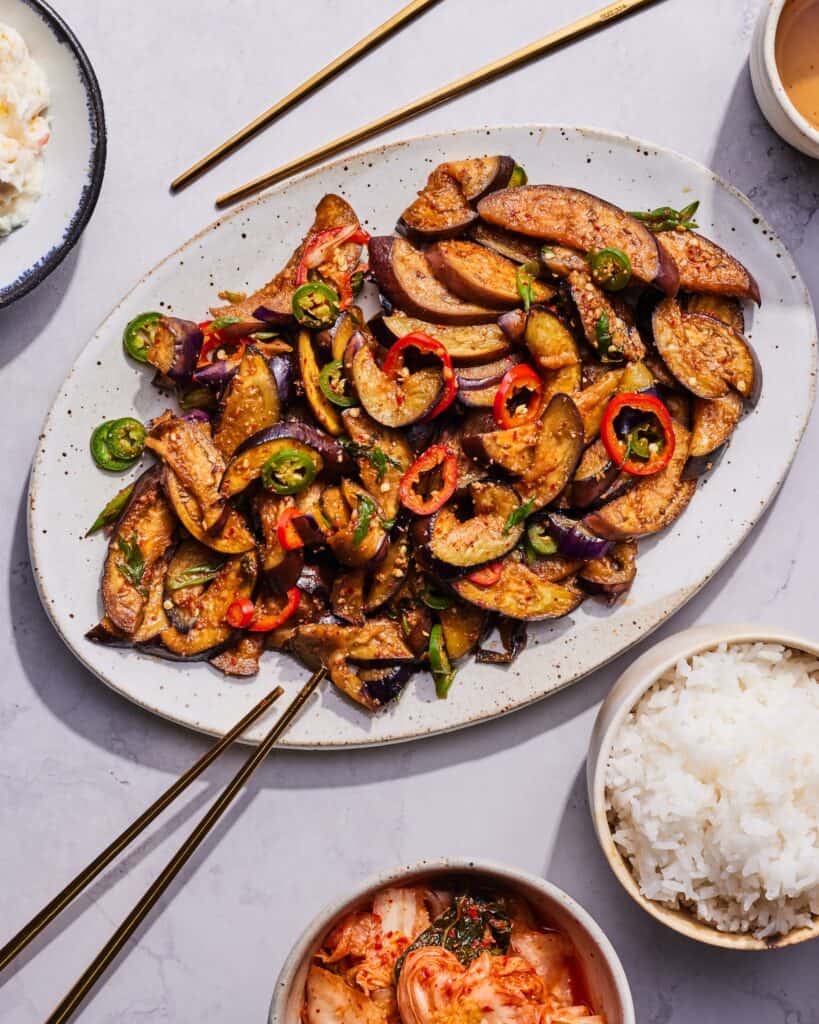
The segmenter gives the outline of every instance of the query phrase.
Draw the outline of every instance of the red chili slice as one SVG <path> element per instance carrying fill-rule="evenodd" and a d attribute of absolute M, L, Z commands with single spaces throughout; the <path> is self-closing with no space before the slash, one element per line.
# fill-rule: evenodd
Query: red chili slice
<path fill-rule="evenodd" d="M 485 566 L 468 575 L 468 580 L 476 585 L 486 587 L 492 586 L 500 580 L 503 570 L 503 561 L 496 561 Z"/>
<path fill-rule="evenodd" d="M 303 514 L 296 506 L 288 506 L 281 512 L 277 525 L 277 538 L 282 548 L 286 551 L 295 550 L 304 546 L 304 541 L 293 521 Z"/>
<path fill-rule="evenodd" d="M 268 614 L 257 611 L 247 628 L 252 632 L 269 632 L 285 624 L 299 608 L 301 596 L 301 591 L 297 587 L 293 587 L 288 590 L 286 603 L 281 610 Z"/>
<path fill-rule="evenodd" d="M 317 233 L 306 245 L 302 254 L 297 271 L 296 282 L 297 287 L 307 282 L 309 270 L 317 268 L 326 260 L 332 250 L 346 241 L 351 241 L 361 244 L 367 244 L 371 236 L 358 224 L 351 224 L 326 229 Z"/>
<path fill-rule="evenodd" d="M 632 475 L 647 476 L 658 473 L 668 465 L 674 453 L 676 440 L 672 419 L 668 409 L 660 399 L 653 395 L 645 393 L 622 393 L 612 398 L 605 411 L 601 426 L 601 438 L 610 457 L 617 466 Z M 622 422 L 618 431 L 617 418 L 626 410 L 647 414 L 642 419 L 638 416 L 632 426 L 623 427 Z"/>
<path fill-rule="evenodd" d="M 540 413 L 545 389 L 543 381 L 533 368 L 525 364 L 518 364 L 505 374 L 498 388 L 493 405 L 493 416 L 499 427 L 503 429 L 524 425 L 532 422 L 537 419 Z M 524 406 L 510 406 L 523 390 L 530 393 Z"/>
<path fill-rule="evenodd" d="M 197 362 L 198 369 L 211 363 L 210 354 L 224 345 L 229 345 L 233 351 L 227 360 L 238 364 L 241 360 L 245 347 L 250 339 L 245 338 L 237 339 L 231 338 L 229 342 L 225 341 L 218 330 L 211 330 L 212 321 L 205 321 L 197 325 L 203 333 L 203 340 Z"/>
<path fill-rule="evenodd" d="M 421 353 L 435 356 L 442 364 L 442 374 L 445 387 L 442 398 L 425 419 L 432 420 L 451 406 L 456 397 L 458 388 L 451 357 L 443 344 L 424 332 L 413 332 L 396 341 L 389 349 L 383 365 L 384 372 L 391 376 L 396 376 L 404 366 L 404 355 L 407 348 L 414 348 Z"/>
<path fill-rule="evenodd" d="M 242 598 L 233 601 L 228 608 L 225 617 L 225 621 L 234 628 L 241 629 L 247 628 L 252 621 L 255 611 L 254 603 L 249 598 Z"/>
<path fill-rule="evenodd" d="M 404 474 L 399 487 L 399 496 L 402 504 L 412 512 L 420 516 L 431 515 L 443 506 L 456 490 L 458 469 L 456 455 L 443 445 L 435 445 L 428 449 Z M 425 496 L 420 489 L 426 475 L 433 473 L 440 469 L 440 483 L 434 486 Z"/>

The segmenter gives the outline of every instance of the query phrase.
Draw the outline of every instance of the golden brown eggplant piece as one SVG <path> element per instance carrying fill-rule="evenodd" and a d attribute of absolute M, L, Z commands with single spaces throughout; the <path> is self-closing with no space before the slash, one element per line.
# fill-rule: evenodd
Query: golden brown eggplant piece
<path fill-rule="evenodd" d="M 164 582 L 163 603 L 167 611 L 169 620 L 180 632 L 185 633 L 190 629 L 197 612 L 197 604 L 206 586 L 214 577 L 223 564 L 224 559 L 194 539 L 188 539 L 179 544 L 170 561 Z"/>
<path fill-rule="evenodd" d="M 675 299 L 665 299 L 655 307 L 652 317 L 654 343 L 665 365 L 682 386 L 700 398 L 711 399 L 723 397 L 732 387 L 753 401 L 761 385 L 761 375 L 755 355 L 745 339 L 725 323 L 705 314 L 683 312 Z"/>
<path fill-rule="evenodd" d="M 569 288 L 586 340 L 604 362 L 639 361 L 645 357 L 645 347 L 636 328 L 628 323 L 618 308 L 601 289 L 596 286 L 587 271 L 571 271 L 568 276 Z"/>
<path fill-rule="evenodd" d="M 292 299 L 297 286 L 296 280 L 298 268 L 304 251 L 311 240 L 320 232 L 332 228 L 358 224 L 358 218 L 351 206 L 341 197 L 330 194 L 323 197 L 316 208 L 314 221 L 306 236 L 278 274 L 258 291 L 236 303 L 210 309 L 214 318 L 233 317 L 250 320 L 260 308 L 268 311 L 267 315 L 277 320 L 289 320 L 292 316 Z M 339 289 L 342 277 L 352 272 L 359 263 L 362 246 L 352 241 L 346 241 L 333 250 L 328 261 L 317 268 L 318 275 Z"/>
<path fill-rule="evenodd" d="M 195 500 L 199 510 L 198 521 L 205 532 L 216 532 L 224 522 L 227 509 L 225 498 L 218 489 L 225 469 L 224 459 L 207 433 L 197 424 L 174 416 L 169 410 L 152 422 L 146 441 L 146 447 L 154 451 L 173 472 L 185 490 Z"/>
<path fill-rule="evenodd" d="M 366 571 L 362 568 L 346 570 L 337 574 L 333 582 L 331 593 L 331 608 L 334 615 L 339 619 L 351 625 L 361 626 L 365 623 L 364 604 L 364 591 L 366 576 Z"/>
<path fill-rule="evenodd" d="M 399 311 L 395 311 L 392 315 L 383 317 L 384 326 L 397 338 L 401 338 L 409 334 L 418 332 L 426 334 L 436 339 L 446 348 L 454 364 L 464 366 L 491 362 L 508 354 L 512 346 L 497 323 L 467 326 L 452 326 L 428 323 L 419 319 L 407 316 Z"/>
<path fill-rule="evenodd" d="M 363 407 L 372 419 L 385 427 L 394 428 L 405 427 L 420 420 L 434 409 L 443 394 L 444 384 L 442 372 L 439 368 L 422 368 L 406 376 L 394 376 L 386 374 L 376 360 L 374 346 L 364 343 L 351 360 L 351 375 L 353 386 Z"/>
<path fill-rule="evenodd" d="M 456 502 L 449 502 L 433 515 L 429 523 L 428 538 L 428 549 L 432 558 L 448 567 L 467 568 L 494 561 L 508 554 L 517 544 L 523 533 L 524 526 L 522 521 L 513 525 L 508 521 L 521 504 L 519 496 L 510 486 L 494 482 L 475 483 L 468 489 L 472 514 L 461 516 Z"/>
<path fill-rule="evenodd" d="M 367 587 L 364 600 L 364 610 L 368 615 L 392 599 L 402 585 L 408 573 L 410 553 L 406 533 L 400 532 L 390 539 L 389 547 L 383 559 L 375 569 Z"/>
<path fill-rule="evenodd" d="M 547 372 L 560 370 L 580 363 L 580 353 L 573 334 L 557 316 L 549 310 L 534 306 L 527 317 L 524 335 L 524 341 L 538 368 Z"/>
<path fill-rule="evenodd" d="M 702 313 L 713 317 L 727 324 L 740 334 L 744 335 L 745 327 L 745 317 L 740 301 L 733 297 L 713 294 L 690 294 L 686 297 L 685 306 L 686 313 Z"/>
<path fill-rule="evenodd" d="M 469 603 L 457 601 L 452 603 L 448 608 L 439 610 L 437 614 L 442 627 L 445 646 L 450 660 L 454 662 L 474 652 L 481 641 L 486 631 L 489 617 L 485 610 Z"/>
<path fill-rule="evenodd" d="M 586 253 L 609 247 L 619 248 L 629 257 L 635 281 L 652 285 L 670 296 L 677 293 L 680 278 L 673 258 L 658 245 L 655 235 L 644 225 L 624 211 L 610 203 L 583 191 L 556 185 L 534 185 L 504 190 L 490 194 L 479 202 L 478 211 L 482 219 L 493 225 L 531 237 L 552 241 Z"/>
<path fill-rule="evenodd" d="M 369 251 L 372 271 L 381 290 L 392 303 L 408 314 L 427 321 L 451 325 L 464 325 L 490 323 L 496 320 L 498 311 L 484 305 L 464 301 L 444 286 L 433 273 L 424 253 L 402 238 L 377 237 L 370 240 Z"/>
<path fill-rule="evenodd" d="M 305 395 L 312 412 L 323 429 L 333 436 L 338 436 L 344 431 L 338 408 L 325 397 L 320 386 L 320 368 L 317 361 L 312 339 L 309 331 L 303 330 L 299 332 L 297 345 L 299 369 Z"/>
<path fill-rule="evenodd" d="M 265 634 L 251 634 L 242 635 L 233 645 L 221 653 L 210 659 L 210 664 L 227 676 L 238 677 L 252 677 L 258 673 L 260 659 L 265 647 Z"/>
<path fill-rule="evenodd" d="M 281 407 L 276 381 L 266 357 L 252 345 L 247 345 L 238 370 L 228 385 L 221 403 L 219 419 L 213 435 L 213 442 L 225 459 L 229 459 L 241 443 L 264 428 L 272 425 L 280 419 Z"/>
<path fill-rule="evenodd" d="M 486 610 L 497 612 L 510 618 L 527 621 L 559 618 L 569 614 L 578 607 L 584 596 L 578 589 L 550 582 L 537 575 L 513 554 L 504 559 L 501 575 L 497 582 L 489 586 L 482 586 L 473 582 L 467 577 L 453 581 L 451 585 L 460 598 Z"/>
<path fill-rule="evenodd" d="M 195 615 L 188 631 L 183 633 L 171 625 L 160 633 L 161 643 L 167 652 L 175 659 L 199 659 L 212 653 L 217 654 L 220 648 L 227 645 L 233 634 L 233 629 L 224 621 L 227 610 L 234 601 L 252 596 L 258 575 L 258 561 L 254 551 L 231 557 L 224 565 L 212 582 L 206 587 L 196 604 Z"/>
<path fill-rule="evenodd" d="M 620 369 L 607 372 L 592 384 L 572 396 L 583 423 L 584 437 L 584 442 L 587 446 L 597 437 L 608 402 L 618 390 L 625 370 Z"/>
<path fill-rule="evenodd" d="M 252 550 L 255 546 L 256 542 L 243 515 L 230 506 L 223 522 L 215 533 L 207 533 L 202 526 L 200 506 L 193 496 L 181 483 L 175 473 L 166 465 L 162 474 L 162 485 L 175 513 L 183 526 L 196 540 L 214 550 L 224 554 L 237 554 Z"/>
<path fill-rule="evenodd" d="M 682 474 L 687 461 L 690 442 L 689 432 L 680 423 L 674 423 L 675 449 L 669 464 L 657 474 L 642 479 L 627 493 L 586 516 L 584 523 L 594 534 L 612 540 L 627 540 L 657 533 L 672 524 L 682 513 L 692 498 L 697 485 L 695 480 L 681 480 Z"/>
<path fill-rule="evenodd" d="M 452 237 L 465 231 L 478 217 L 471 203 L 493 189 L 506 187 L 515 165 L 514 160 L 506 155 L 448 162 L 435 168 L 415 201 L 404 211 L 397 225 L 398 231 L 422 242 Z"/>
<path fill-rule="evenodd" d="M 690 230 L 662 232 L 656 236 L 661 249 L 672 258 L 679 271 L 679 286 L 681 291 L 731 296 L 762 303 L 758 284 L 748 270 L 736 259 L 712 241 Z"/>
<path fill-rule="evenodd" d="M 399 507 L 399 487 L 403 475 L 413 462 L 412 452 L 402 433 L 378 423 L 366 414 L 363 409 L 347 409 L 342 414 L 343 424 L 355 447 L 353 451 L 361 481 L 382 507 L 386 518 L 392 520 L 396 518 Z"/>
<path fill-rule="evenodd" d="M 695 478 L 712 469 L 722 456 L 731 437 L 743 414 L 744 404 L 742 397 L 736 391 L 730 391 L 724 397 L 716 399 L 705 399 L 695 398 L 693 403 L 691 440 L 688 463 L 683 474 L 684 478 Z"/>
<path fill-rule="evenodd" d="M 604 598 L 608 603 L 612 603 L 629 591 L 637 574 L 637 543 L 633 541 L 626 541 L 615 544 L 604 557 L 587 561 L 579 573 L 580 584 L 588 591 Z"/>
<path fill-rule="evenodd" d="M 500 309 L 506 309 L 520 305 L 521 301 L 517 286 L 517 265 L 490 249 L 468 240 L 450 240 L 435 243 L 426 252 L 427 261 L 436 277 L 451 291 L 466 301 Z M 542 303 L 552 298 L 554 290 L 543 282 L 535 280 L 531 283 L 532 301 Z"/>
<path fill-rule="evenodd" d="M 175 525 L 174 516 L 160 485 L 161 470 L 154 466 L 139 478 L 129 501 L 117 522 L 110 538 L 102 578 L 102 597 L 106 616 L 117 629 L 130 636 L 136 633 L 143 621 L 155 571 L 165 572 L 164 558 L 172 542 Z"/>
<path fill-rule="evenodd" d="M 541 247 L 539 243 L 523 235 L 510 232 L 482 221 L 478 221 L 471 232 L 471 237 L 480 244 L 519 264 L 534 262 L 538 262 Z"/>

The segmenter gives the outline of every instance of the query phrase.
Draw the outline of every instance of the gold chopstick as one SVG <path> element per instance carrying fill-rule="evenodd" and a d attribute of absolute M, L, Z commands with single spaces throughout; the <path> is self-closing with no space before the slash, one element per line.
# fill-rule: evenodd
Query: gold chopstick
<path fill-rule="evenodd" d="M 345 149 L 413 117 L 522 65 L 535 58 L 568 42 L 578 38 L 657 0 L 619 0 L 499 59 L 375 120 L 308 153 L 217 198 L 216 206 L 223 207 L 272 185 Z"/>
<path fill-rule="evenodd" d="M 258 747 L 236 774 L 217 800 L 201 819 L 189 837 L 180 847 L 155 881 L 133 908 L 76 983 L 47 1019 L 46 1024 L 64 1024 L 75 1012 L 103 973 L 228 807 L 256 769 L 268 755 L 278 739 L 291 723 L 326 674 L 326 669 L 322 667 L 314 674 L 288 706 Z"/>
<path fill-rule="evenodd" d="M 173 180 L 170 187 L 172 192 L 180 190 L 258 132 L 344 69 L 434 4 L 440 0 L 413 0 L 394 15 L 309 78 L 304 82 Z"/>
<path fill-rule="evenodd" d="M 26 948 L 34 938 L 93 881 L 108 864 L 117 856 L 164 810 L 230 745 L 284 693 L 283 689 L 278 686 L 270 692 L 178 779 L 125 830 L 73 879 L 0 950 L 0 972 Z"/>

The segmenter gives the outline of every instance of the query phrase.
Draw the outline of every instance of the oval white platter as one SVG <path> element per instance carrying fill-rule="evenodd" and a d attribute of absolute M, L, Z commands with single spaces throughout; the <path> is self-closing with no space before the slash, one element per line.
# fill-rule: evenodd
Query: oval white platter
<path fill-rule="evenodd" d="M 186 726 L 217 735 L 227 730 L 278 681 L 292 697 L 308 673 L 285 655 L 265 654 L 258 677 L 249 681 L 228 680 L 206 664 L 180 665 L 127 650 L 99 647 L 83 637 L 100 616 L 98 584 L 106 543 L 102 535 L 81 539 L 105 501 L 137 471 L 118 478 L 96 470 L 87 451 L 90 432 L 101 420 L 134 413 L 145 421 L 167 406 L 145 373 L 122 357 L 122 326 L 141 310 L 160 309 L 193 319 L 203 319 L 221 289 L 248 289 L 269 279 L 301 238 L 319 198 L 331 190 L 347 197 L 370 232 L 388 233 L 433 166 L 444 160 L 491 153 L 510 153 L 527 169 L 531 182 L 566 184 L 588 190 L 632 210 L 700 201 L 699 228 L 739 257 L 759 279 L 763 308 L 749 312 L 749 335 L 764 368 L 762 399 L 740 426 L 725 458 L 677 523 L 663 535 L 640 544 L 639 574 L 628 598 L 612 610 L 590 600 L 565 620 L 531 626 L 529 647 L 510 669 L 465 662 L 447 700 L 436 700 L 430 677 L 418 674 L 395 706 L 373 717 L 349 703 L 328 685 L 283 738 L 283 745 L 298 747 L 350 747 L 418 738 L 487 720 L 547 696 L 606 663 L 662 623 L 715 574 L 752 528 L 784 479 L 810 414 L 815 389 L 816 327 L 809 296 L 788 252 L 748 201 L 705 167 L 670 151 L 626 137 L 590 130 L 549 126 L 516 126 L 426 136 L 381 147 L 337 161 L 282 186 L 216 222 L 151 271 L 104 321 L 73 367 L 47 418 L 33 467 L 30 490 L 29 537 L 32 563 L 43 604 L 63 640 L 84 665 L 112 688 L 147 709 Z M 267 726 L 258 725 L 248 738 L 258 741 Z"/>

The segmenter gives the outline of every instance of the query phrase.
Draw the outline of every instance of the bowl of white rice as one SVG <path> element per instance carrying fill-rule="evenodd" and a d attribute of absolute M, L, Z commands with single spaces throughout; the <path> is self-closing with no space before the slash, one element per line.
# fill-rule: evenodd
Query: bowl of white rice
<path fill-rule="evenodd" d="M 662 641 L 636 660 L 620 677 L 601 708 L 592 734 L 587 765 L 589 799 L 595 830 L 607 860 L 625 889 L 648 913 L 675 930 L 701 942 L 734 949 L 765 949 L 794 944 L 819 935 L 819 643 L 755 626 L 708 626 L 691 629 Z"/>

